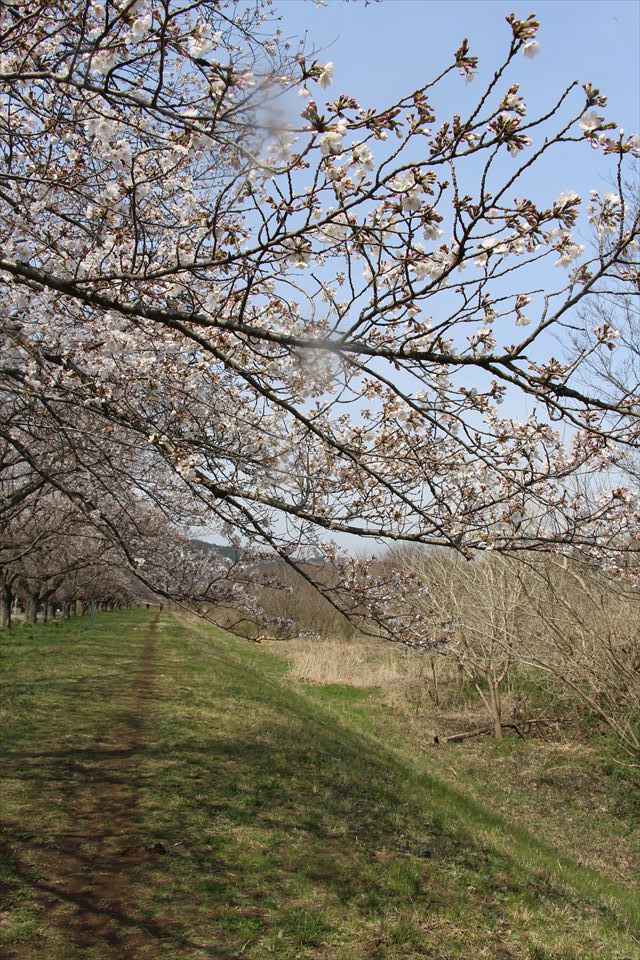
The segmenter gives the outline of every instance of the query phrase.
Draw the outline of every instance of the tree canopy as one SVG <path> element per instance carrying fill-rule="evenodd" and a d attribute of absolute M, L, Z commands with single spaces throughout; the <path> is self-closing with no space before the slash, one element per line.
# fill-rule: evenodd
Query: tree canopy
<path fill-rule="evenodd" d="M 570 84 L 542 115 L 530 116 L 513 68 L 538 52 L 536 18 L 507 17 L 504 60 L 494 65 L 469 112 L 445 115 L 438 91 L 451 76 L 472 80 L 480 68 L 467 39 L 418 90 L 381 107 L 358 103 L 345 92 L 332 97 L 333 65 L 283 39 L 269 4 L 174 0 L 39 0 L 4 4 L 0 16 L 0 213 L 3 314 L 0 326 L 2 435 L 8 453 L 2 504 L 12 510 L 44 483 L 122 546 L 128 537 L 122 509 L 153 511 L 182 529 L 205 524 L 233 543 L 276 553 L 295 566 L 317 552 L 335 560 L 339 535 L 451 547 L 468 557 L 476 550 L 572 550 L 615 569 L 638 532 L 638 502 L 619 474 L 638 446 L 638 384 L 619 378 L 590 388 L 588 372 L 627 342 L 615 308 L 600 320 L 587 304 L 626 302 L 637 294 L 640 217 L 627 171 L 640 146 L 605 117 L 606 97 L 591 85 Z M 552 155 L 562 163 L 594 148 L 609 158 L 612 189 L 583 198 L 571 191 L 528 197 L 530 171 Z M 337 577 L 348 608 L 368 603 L 368 572 L 353 564 Z M 390 595 L 389 581 L 376 575 L 373 608 Z"/>

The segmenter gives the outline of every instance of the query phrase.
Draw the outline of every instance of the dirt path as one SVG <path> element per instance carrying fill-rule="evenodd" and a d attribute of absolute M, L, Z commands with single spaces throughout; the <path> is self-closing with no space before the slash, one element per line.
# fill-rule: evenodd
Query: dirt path
<path fill-rule="evenodd" d="M 103 960 L 154 960 L 159 956 L 159 943 L 167 934 L 155 923 L 136 915 L 133 891 L 142 871 L 152 859 L 164 855 L 162 847 L 145 845 L 138 809 L 142 787 L 142 760 L 150 701 L 152 697 L 157 620 L 147 630 L 142 645 L 136 682 L 123 702 L 124 709 L 108 735 L 96 741 L 92 748 L 75 755 L 72 763 L 74 778 L 62 801 L 70 809 L 77 828 L 74 832 L 57 835 L 38 850 L 31 848 L 28 862 L 21 861 L 21 846 L 10 841 L 11 858 L 24 882 L 37 891 L 42 907 L 61 935 L 61 941 L 75 945 L 80 956 L 86 952 Z M 25 943 L 24 948 L 16 944 L 2 957 L 21 959 L 33 955 Z M 55 763 L 49 763 L 55 776 Z"/>

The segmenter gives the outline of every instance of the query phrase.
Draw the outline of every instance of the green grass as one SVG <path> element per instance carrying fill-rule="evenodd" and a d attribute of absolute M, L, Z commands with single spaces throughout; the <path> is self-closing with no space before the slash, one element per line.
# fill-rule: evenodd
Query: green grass
<path fill-rule="evenodd" d="M 17 630 L 1 637 L 3 772 L 2 791 L 4 912 L 0 916 L 0 956 L 51 960 L 160 957 L 164 960 L 195 960 L 202 957 L 296 960 L 398 960 L 402 958 L 524 960 L 639 959 L 640 909 L 631 891 L 611 879 L 582 867 L 435 776 L 392 732 L 385 738 L 382 717 L 370 708 L 370 692 L 341 687 L 295 688 L 286 681 L 286 664 L 256 646 L 223 637 L 207 626 L 165 614 L 142 661 L 151 614 L 136 611 L 99 616 L 95 630 L 80 622 Z"/>

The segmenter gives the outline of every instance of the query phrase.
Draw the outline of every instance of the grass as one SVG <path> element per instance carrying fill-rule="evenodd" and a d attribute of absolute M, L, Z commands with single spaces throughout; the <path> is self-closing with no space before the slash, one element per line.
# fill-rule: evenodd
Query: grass
<path fill-rule="evenodd" d="M 376 707 L 375 692 L 336 685 L 300 688 L 286 680 L 287 664 L 260 648 L 223 637 L 206 625 L 165 614 L 151 632 L 152 613 L 134 611 L 99 616 L 94 631 L 79 621 L 14 631 L 2 637 L 3 837 L 2 876 L 5 906 L 0 917 L 0 955 L 17 960 L 92 960 L 234 958 L 294 960 L 397 960 L 401 958 L 523 960 L 634 960 L 639 957 L 640 911 L 632 891 L 601 873 L 581 866 L 431 772 L 428 760 L 414 757 L 391 716 Z"/>
<path fill-rule="evenodd" d="M 562 697 L 547 686 L 534 671 L 514 671 L 504 698 L 505 718 L 516 705 L 523 716 L 563 717 L 563 721 L 534 731 L 523 740 L 508 731 L 499 745 L 489 736 L 445 746 L 434 746 L 434 735 L 444 736 L 481 727 L 490 720 L 471 683 L 460 689 L 454 668 L 439 659 L 439 702 L 437 706 L 427 691 L 432 690 L 430 667 L 423 656 L 371 641 L 346 642 L 298 640 L 285 644 L 271 644 L 269 649 L 287 659 L 289 680 L 304 682 L 307 694 L 334 706 L 338 713 L 350 713 L 346 700 L 358 696 L 366 699 L 357 722 L 366 723 L 375 734 L 452 787 L 530 831 L 568 857 L 627 886 L 634 896 L 640 897 L 640 782 L 616 743 L 566 690 Z"/>

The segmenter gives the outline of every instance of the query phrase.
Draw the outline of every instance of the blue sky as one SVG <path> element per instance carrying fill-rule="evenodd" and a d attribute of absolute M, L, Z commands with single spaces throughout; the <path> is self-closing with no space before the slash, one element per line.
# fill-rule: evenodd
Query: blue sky
<path fill-rule="evenodd" d="M 480 57 L 478 78 L 468 88 L 456 75 L 433 100 L 440 117 L 462 109 L 462 105 L 475 99 L 509 45 L 510 29 L 503 18 L 512 11 L 524 18 L 535 9 L 540 21 L 540 54 L 533 61 L 519 57 L 509 78 L 519 83 L 531 114 L 546 108 L 571 81 L 591 82 L 610 98 L 606 116 L 631 134 L 640 131 L 640 3 L 633 0 L 553 0 L 524 4 L 491 0 L 387 0 L 371 3 L 328 0 L 321 8 L 310 0 L 275 0 L 285 36 L 298 37 L 307 33 L 309 47 L 319 48 L 318 61 L 335 63 L 335 79 L 327 95 L 347 92 L 362 104 L 382 108 L 433 78 L 446 65 L 464 37 L 470 39 L 471 53 Z M 552 196 L 570 187 L 581 193 L 604 185 L 603 178 L 611 165 L 598 152 L 581 149 L 575 167 L 555 173 Z M 548 180 L 549 172 L 545 168 L 539 174 Z"/>
<path fill-rule="evenodd" d="M 610 98 L 605 116 L 629 133 L 640 132 L 640 4 L 634 0 L 610 0 L 606 2 L 559 0 L 526 5 L 498 0 L 384 0 L 372 3 L 327 0 L 321 7 L 312 0 L 274 0 L 285 38 L 307 37 L 307 51 L 317 50 L 318 62 L 334 62 L 334 82 L 326 92 L 312 85 L 313 96 L 322 101 L 346 92 L 365 106 L 386 107 L 435 77 L 449 63 L 464 37 L 470 40 L 470 52 L 479 57 L 478 76 L 467 86 L 456 71 L 428 96 L 438 116 L 433 128 L 459 111 L 463 117 L 471 112 L 509 47 L 512 30 L 504 19 L 511 11 L 526 19 L 534 6 L 541 24 L 538 36 L 541 51 L 533 61 L 519 54 L 497 87 L 501 96 L 516 81 L 528 107 L 527 121 L 543 115 L 573 81 L 591 82 Z M 508 195 L 530 198 L 542 208 L 549 207 L 562 191 L 576 190 L 587 202 L 591 187 L 609 193 L 616 161 L 583 143 L 560 145 L 536 162 Z M 553 259 L 538 266 L 535 285 L 549 293 L 566 283 L 566 271 L 553 268 Z M 457 167 L 461 186 L 475 196 L 482 161 L 472 159 Z M 496 164 L 487 184 L 490 190 L 502 185 L 520 163 L 505 154 Z M 564 121 L 584 109 L 584 92 L 577 88 L 560 114 Z M 576 239 L 589 247 L 593 236 L 583 217 L 575 232 Z M 541 345 L 550 352 L 562 354 L 562 346 L 551 342 L 551 334 L 542 338 Z M 509 412 L 519 416 L 530 411 L 525 397 Z M 374 151 L 379 158 L 395 146 L 394 138 Z M 539 128 L 532 132 L 535 145 L 550 130 Z M 534 300 L 531 310 L 534 321 L 538 305 Z M 582 135 L 576 124 L 575 136 Z"/>
<path fill-rule="evenodd" d="M 503 18 L 512 11 L 525 18 L 534 8 L 542 25 L 538 37 L 542 49 L 535 61 L 522 61 L 516 79 L 526 84 L 531 104 L 542 103 L 573 79 L 592 82 L 608 94 L 612 116 L 621 126 L 637 128 L 640 124 L 640 4 L 634 0 L 552 0 L 524 4 L 494 0 L 388 0 L 378 3 L 349 2 L 330 0 L 321 8 L 310 0 L 275 0 L 285 34 L 299 36 L 308 31 L 309 41 L 324 50 L 321 60 L 333 60 L 336 66 L 334 90 L 348 92 L 359 99 L 379 105 L 422 84 L 436 72 L 465 36 L 469 38 L 473 53 L 480 57 L 481 77 L 486 76 L 506 47 L 511 33 Z"/>

